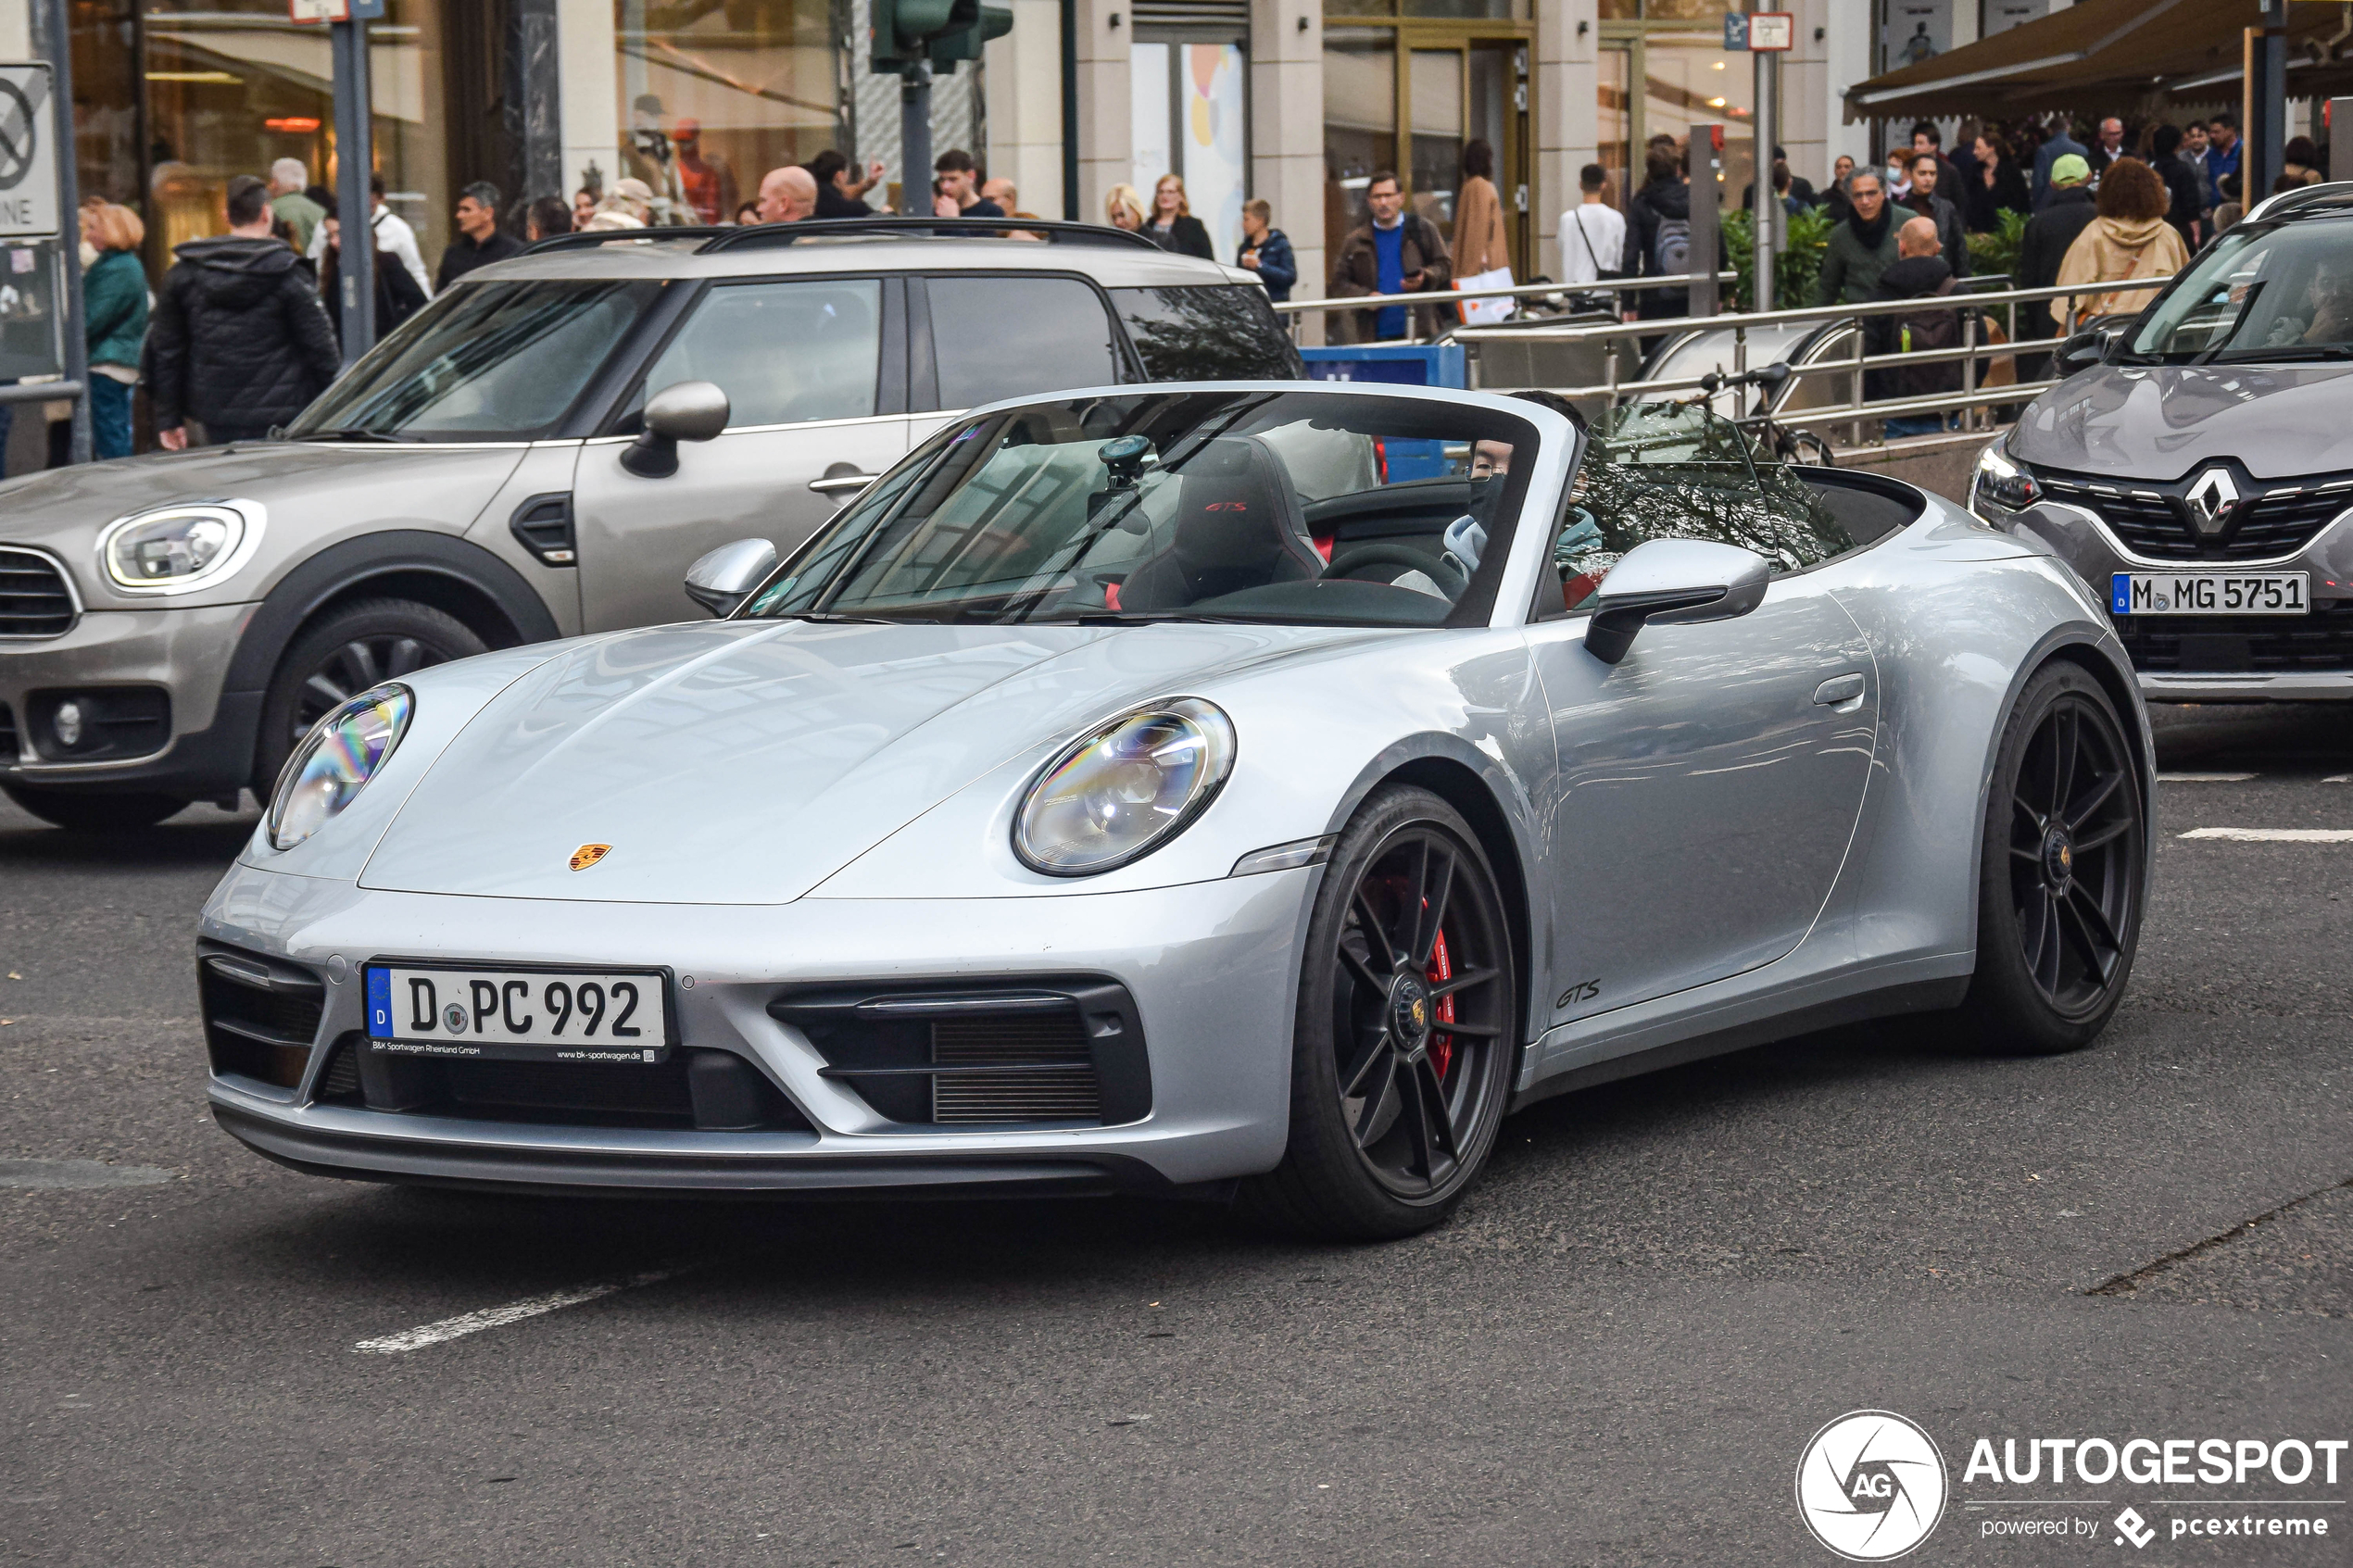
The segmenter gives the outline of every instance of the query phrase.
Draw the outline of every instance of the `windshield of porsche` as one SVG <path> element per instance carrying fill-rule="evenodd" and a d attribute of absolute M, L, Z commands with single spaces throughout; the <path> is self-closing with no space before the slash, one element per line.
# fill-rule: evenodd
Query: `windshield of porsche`
<path fill-rule="evenodd" d="M 2234 362 L 2353 358 L 2353 220 L 2326 219 L 2226 231 L 2194 264 L 2128 342 L 2124 362 Z"/>
<path fill-rule="evenodd" d="M 1140 394 L 1042 403 L 951 424 L 885 477 L 815 538 L 748 606 L 747 616 L 878 619 L 975 623 L 1188 620 L 1411 626 L 1486 623 L 1539 440 L 1529 422 L 1486 408 L 1405 398 L 1259 391 Z"/>
<path fill-rule="evenodd" d="M 340 434 L 417 440 L 522 440 L 548 435 L 664 285 L 661 281 L 542 280 L 465 283 L 453 288 L 373 349 L 308 408 L 287 433 L 296 437 Z"/>

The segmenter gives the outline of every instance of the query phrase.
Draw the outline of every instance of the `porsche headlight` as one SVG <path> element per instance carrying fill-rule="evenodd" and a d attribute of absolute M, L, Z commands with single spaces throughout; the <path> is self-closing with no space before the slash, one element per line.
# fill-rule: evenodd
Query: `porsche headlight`
<path fill-rule="evenodd" d="M 232 574 L 250 558 L 259 541 L 265 515 L 258 502 L 232 501 L 181 504 L 134 514 L 111 525 L 100 540 L 100 554 L 107 575 L 119 587 L 132 594 L 165 596 L 194 591 Z"/>
<path fill-rule="evenodd" d="M 2039 486 L 2028 470 L 2006 457 L 2000 439 L 1985 447 L 1978 458 L 1974 476 L 1974 495 L 2013 513 L 2032 507 L 2041 499 Z"/>
<path fill-rule="evenodd" d="M 347 806 L 392 754 L 414 712 L 414 695 L 403 685 L 384 684 L 359 695 L 326 715 L 299 744 L 280 775 L 268 815 L 267 827 L 271 846 L 282 852 L 301 844 Z"/>
<path fill-rule="evenodd" d="M 1015 819 L 1012 842 L 1021 861 L 1034 871 L 1061 877 L 1093 874 L 1130 863 L 1181 831 L 1210 803 L 1230 771 L 1236 750 L 1233 724 L 1221 709 L 1202 698 L 1181 697 L 1130 709 L 1063 749 L 1035 781 Z"/>

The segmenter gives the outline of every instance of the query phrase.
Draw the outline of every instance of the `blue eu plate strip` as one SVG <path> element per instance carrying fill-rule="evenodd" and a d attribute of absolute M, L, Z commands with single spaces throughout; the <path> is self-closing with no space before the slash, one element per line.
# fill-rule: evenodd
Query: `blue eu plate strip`
<path fill-rule="evenodd" d="M 2113 573 L 2111 577 L 2111 591 L 2112 611 L 2117 614 L 2129 614 L 2131 610 L 2131 576 L 2126 573 Z"/>
<path fill-rule="evenodd" d="M 391 1038 L 394 1034 L 391 1018 L 390 971 L 380 968 L 370 968 L 365 972 L 368 1012 L 368 1034 L 374 1038 Z"/>

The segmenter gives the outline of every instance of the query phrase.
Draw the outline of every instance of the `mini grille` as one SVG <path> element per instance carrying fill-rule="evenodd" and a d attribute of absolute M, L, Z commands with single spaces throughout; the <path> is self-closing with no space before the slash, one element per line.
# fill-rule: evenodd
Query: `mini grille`
<path fill-rule="evenodd" d="M 1090 1047 L 1076 1011 L 1061 1014 L 937 1020 L 932 1024 L 934 1065 L 945 1068 L 994 1068 L 996 1072 L 933 1075 L 933 1121 L 938 1124 L 1054 1120 L 1101 1120 L 1101 1096 Z"/>
<path fill-rule="evenodd" d="M 2136 670 L 2178 673 L 2284 673 L 2353 670 L 2353 603 L 2337 601 L 2319 603 L 2308 617 L 2125 617 L 2117 619 L 2116 627 Z"/>
<path fill-rule="evenodd" d="M 0 636 L 44 637 L 62 634 L 72 627 L 76 616 L 72 597 L 59 568 L 46 557 L 28 550 L 0 547 Z"/>

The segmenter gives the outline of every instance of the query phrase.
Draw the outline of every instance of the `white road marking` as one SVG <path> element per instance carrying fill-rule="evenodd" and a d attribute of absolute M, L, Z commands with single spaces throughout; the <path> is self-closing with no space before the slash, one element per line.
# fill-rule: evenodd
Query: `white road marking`
<path fill-rule="evenodd" d="M 2193 830 L 2178 834 L 2179 838 L 2251 842 L 2344 843 L 2353 841 L 2353 830 L 2323 829 L 2209 827 Z"/>
<path fill-rule="evenodd" d="M 2345 784 L 2353 783 L 2353 774 L 2342 774 L 2324 777 L 2321 782 L 2328 784 Z"/>
<path fill-rule="evenodd" d="M 624 1290 L 661 1282 L 686 1273 L 697 1265 L 689 1264 L 640 1273 L 620 1281 L 610 1281 L 574 1289 L 554 1292 L 497 1307 L 477 1311 L 380 1337 L 359 1341 L 352 1348 L 357 1353 L 395 1354 L 407 1352 L 587 1302 Z"/>
<path fill-rule="evenodd" d="M 2183 771 L 2180 772 L 2161 772 L 2156 776 L 2160 783 L 2236 783 L 2252 781 L 2258 776 L 2252 772 L 2215 772 Z"/>

